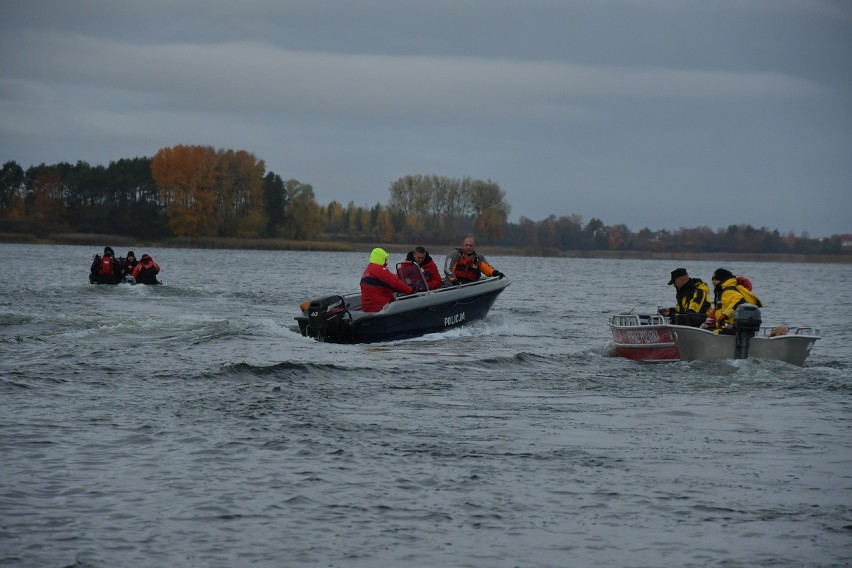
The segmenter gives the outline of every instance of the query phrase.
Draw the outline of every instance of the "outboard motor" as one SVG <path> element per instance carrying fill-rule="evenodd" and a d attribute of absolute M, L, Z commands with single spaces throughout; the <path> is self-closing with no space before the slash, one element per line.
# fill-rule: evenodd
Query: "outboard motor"
<path fill-rule="evenodd" d="M 750 340 L 760 328 L 762 323 L 761 317 L 761 313 L 758 307 L 752 304 L 744 303 L 737 307 L 734 317 L 734 323 L 736 331 L 736 359 L 747 359 L 750 345 Z"/>
<path fill-rule="evenodd" d="M 348 313 L 345 300 L 342 296 L 335 295 L 316 299 L 311 301 L 308 308 L 308 324 L 307 331 L 309 336 L 315 337 L 321 341 L 327 338 L 339 340 L 343 332 L 344 316 Z"/>

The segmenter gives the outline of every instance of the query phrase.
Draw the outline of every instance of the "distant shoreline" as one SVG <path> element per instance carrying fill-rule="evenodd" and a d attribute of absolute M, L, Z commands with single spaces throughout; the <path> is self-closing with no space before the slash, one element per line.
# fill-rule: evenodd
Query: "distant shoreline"
<path fill-rule="evenodd" d="M 267 250 L 333 252 L 368 252 L 378 245 L 393 253 L 404 253 L 413 249 L 416 244 L 390 244 L 332 241 L 302 241 L 279 239 L 249 239 L 208 237 L 202 238 L 174 238 L 153 241 L 135 240 L 127 236 L 88 234 L 54 234 L 43 236 L 24 234 L 0 233 L 0 243 L 13 244 L 64 245 L 92 246 L 98 248 L 109 246 L 117 250 L 124 248 L 129 250 L 143 248 L 186 248 L 240 250 Z M 838 255 L 818 254 L 734 253 L 685 251 L 674 252 L 619 251 L 599 250 L 566 250 L 482 245 L 481 252 L 487 256 L 523 256 L 567 258 L 634 259 L 701 261 L 725 261 L 852 264 L 852 252 Z M 424 243 L 430 253 L 442 255 L 452 249 L 452 245 L 431 245 Z"/>

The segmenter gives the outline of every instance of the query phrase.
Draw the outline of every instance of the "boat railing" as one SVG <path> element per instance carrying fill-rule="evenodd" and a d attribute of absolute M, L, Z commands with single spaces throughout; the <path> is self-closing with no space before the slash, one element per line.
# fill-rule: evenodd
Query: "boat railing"
<path fill-rule="evenodd" d="M 647 316 L 647 325 L 666 325 L 668 322 L 667 318 L 659 314 L 652 314 Z"/>
<path fill-rule="evenodd" d="M 633 327 L 645 325 L 666 325 L 668 322 L 664 316 L 657 314 L 615 314 L 610 316 L 610 324 L 619 327 Z"/>
<path fill-rule="evenodd" d="M 814 327 L 808 326 L 795 327 L 794 334 L 799 335 L 807 335 L 820 336 L 820 330 Z"/>
<path fill-rule="evenodd" d="M 820 337 L 820 330 L 812 326 L 796 326 L 776 325 L 762 325 L 758 333 L 758 337 L 776 338 L 793 335 Z"/>
<path fill-rule="evenodd" d="M 610 325 L 621 327 L 636 326 L 641 325 L 638 315 L 634 314 L 615 314 L 610 316 Z"/>

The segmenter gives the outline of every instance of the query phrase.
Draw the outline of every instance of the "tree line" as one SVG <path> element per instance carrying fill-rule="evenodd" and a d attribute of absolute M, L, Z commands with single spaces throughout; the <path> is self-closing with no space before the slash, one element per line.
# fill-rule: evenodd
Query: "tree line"
<path fill-rule="evenodd" d="M 482 244 L 542 249 L 546 251 L 591 250 L 661 252 L 705 252 L 835 254 L 844 252 L 839 234 L 823 240 L 746 225 L 734 225 L 716 231 L 706 227 L 634 232 L 624 225 L 606 225 L 597 217 L 585 222 L 580 215 L 556 216 L 537 221 L 522 217 L 517 224 L 507 221 L 511 208 L 500 185 L 493 181 L 420 174 L 404 176 L 390 183 L 388 201 L 371 207 L 333 201 L 326 205 L 319 204 L 311 185 L 266 170 L 265 163 L 247 151 L 217 150 L 211 147 L 179 145 L 158 150 L 155 156 L 118 160 L 106 166 L 94 166 L 84 162 L 32 166 L 25 170 L 14 161 L 7 161 L 0 170 L 0 232 L 45 235 L 67 232 L 124 235 L 147 240 L 177 237 L 283 238 L 293 240 L 345 240 L 362 242 L 456 244 L 467 234 L 474 233 Z"/>

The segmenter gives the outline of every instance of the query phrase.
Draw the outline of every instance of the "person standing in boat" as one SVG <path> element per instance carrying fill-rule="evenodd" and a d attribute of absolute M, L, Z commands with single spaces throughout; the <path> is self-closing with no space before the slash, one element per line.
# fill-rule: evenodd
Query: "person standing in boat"
<path fill-rule="evenodd" d="M 746 285 L 740 283 L 735 275 L 729 270 L 720 267 L 712 274 L 711 281 L 714 286 L 714 300 L 715 310 L 713 314 L 714 321 L 711 327 L 714 333 L 730 334 L 735 333 L 735 324 L 734 317 L 737 307 L 745 302 L 761 308 L 764 304 Z"/>
<path fill-rule="evenodd" d="M 147 254 L 143 254 L 139 262 L 133 270 L 132 275 L 137 283 L 152 285 L 161 283 L 155 278 L 160 271 L 159 265 L 153 260 L 151 256 Z"/>
<path fill-rule="evenodd" d="M 676 306 L 659 308 L 658 313 L 671 319 L 673 324 L 685 325 L 698 327 L 705 321 L 707 312 L 711 307 L 709 286 L 698 278 L 691 278 L 685 268 L 677 268 L 671 272 L 669 285 L 674 285 L 676 290 Z"/>
<path fill-rule="evenodd" d="M 452 251 L 446 258 L 444 266 L 444 274 L 449 284 L 456 285 L 477 281 L 483 273 L 489 277 L 493 276 L 501 278 L 505 276 L 502 272 L 496 270 L 486 261 L 485 257 L 478 254 L 475 250 L 475 242 L 473 236 L 467 236 L 463 242 L 463 246 Z"/>
<path fill-rule="evenodd" d="M 404 282 L 387 268 L 388 253 L 383 248 L 374 248 L 371 253 L 368 265 L 362 275 L 360 283 L 361 293 L 361 309 L 365 312 L 378 312 L 387 304 L 394 300 L 394 291 L 406 294 L 413 294 L 417 290 Z"/>
<path fill-rule="evenodd" d="M 122 267 L 118 260 L 115 258 L 113 249 L 107 245 L 104 249 L 103 256 L 95 254 L 90 270 L 90 275 L 89 279 L 91 283 L 102 284 L 116 284 L 120 282 L 123 276 Z"/>
<path fill-rule="evenodd" d="M 418 246 L 407 254 L 406 261 L 416 263 L 420 268 L 426 281 L 426 284 L 429 290 L 441 288 L 443 284 L 443 280 L 435 262 L 423 246 Z M 408 265 L 408 269 L 413 269 L 411 280 L 422 287 L 422 282 L 419 275 L 412 265 Z M 402 270 L 406 271 L 406 265 L 402 265 Z M 407 275 L 403 274 L 404 280 L 407 280 Z"/>

